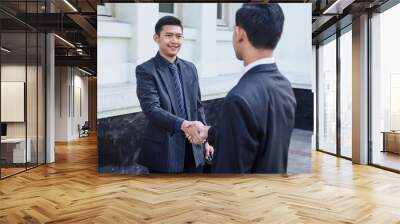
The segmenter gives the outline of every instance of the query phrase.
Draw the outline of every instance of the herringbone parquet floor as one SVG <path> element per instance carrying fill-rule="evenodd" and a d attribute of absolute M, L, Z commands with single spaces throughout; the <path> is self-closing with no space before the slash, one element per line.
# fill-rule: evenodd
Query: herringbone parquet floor
<path fill-rule="evenodd" d="M 351 165 L 351 162 L 318 152 L 313 152 L 313 174 L 281 176 L 276 175 L 216 176 L 185 177 L 179 176 L 152 176 L 146 177 L 99 175 L 96 171 L 97 155 L 96 142 L 94 136 L 83 140 L 64 144 L 57 144 L 56 163 L 40 167 L 7 179 L 0 181 L 0 223 L 152 223 L 302 223 L 400 223 L 400 175 L 368 166 Z"/>

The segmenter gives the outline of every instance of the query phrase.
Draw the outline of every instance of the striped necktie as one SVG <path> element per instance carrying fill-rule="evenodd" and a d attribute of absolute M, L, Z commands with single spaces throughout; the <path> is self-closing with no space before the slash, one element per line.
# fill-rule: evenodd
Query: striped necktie
<path fill-rule="evenodd" d="M 184 106 L 184 99 L 183 95 L 182 86 L 180 80 L 177 66 L 174 64 L 169 64 L 169 66 L 168 66 L 172 74 L 173 79 L 174 83 L 176 98 L 177 98 L 178 108 L 177 115 L 181 118 L 186 119 L 186 114 Z"/>

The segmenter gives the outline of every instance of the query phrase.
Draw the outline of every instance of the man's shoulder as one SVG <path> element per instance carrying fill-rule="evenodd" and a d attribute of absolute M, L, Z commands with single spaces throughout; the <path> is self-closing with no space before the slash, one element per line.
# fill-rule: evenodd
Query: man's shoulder
<path fill-rule="evenodd" d="M 145 74 L 154 74 L 156 70 L 156 63 L 154 58 L 152 58 L 136 66 L 136 75 Z"/>
<path fill-rule="evenodd" d="M 239 81 L 231 90 L 228 95 L 229 97 L 240 98 L 245 99 L 249 97 L 251 98 L 251 95 L 258 91 L 257 89 L 257 85 L 259 85 L 260 80 L 256 80 L 252 77 L 242 77 Z"/>
<path fill-rule="evenodd" d="M 267 75 L 263 74 L 259 75 L 255 74 L 247 74 L 240 79 L 238 83 L 234 86 L 228 94 L 227 97 L 232 101 L 245 103 L 249 105 L 253 105 L 257 103 L 259 98 L 268 99 L 269 97 L 268 92 L 272 90 L 271 83 L 273 83 Z M 256 72 L 259 73 L 261 72 Z"/>
<path fill-rule="evenodd" d="M 181 58 L 179 58 L 180 62 L 187 66 L 192 67 L 190 68 L 195 68 L 195 67 L 194 63 L 191 62 Z"/>
<path fill-rule="evenodd" d="M 155 67 L 155 59 L 153 58 L 150 59 L 136 66 L 138 68 L 148 68 Z"/>
<path fill-rule="evenodd" d="M 259 91 L 260 89 L 264 89 L 269 91 L 273 91 L 278 88 L 287 87 L 291 88 L 290 82 L 280 71 L 275 64 L 272 65 L 262 65 L 257 69 L 251 70 L 242 77 L 238 84 L 238 88 L 245 89 L 250 92 Z M 260 86 L 262 88 L 256 88 Z"/>
<path fill-rule="evenodd" d="M 247 104 L 247 99 L 246 95 L 235 86 L 226 96 L 225 99 L 224 99 L 227 104 Z"/>

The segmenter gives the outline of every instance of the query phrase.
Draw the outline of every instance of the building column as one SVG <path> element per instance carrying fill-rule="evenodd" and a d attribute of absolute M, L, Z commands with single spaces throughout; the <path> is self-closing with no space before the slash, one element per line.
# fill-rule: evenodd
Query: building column
<path fill-rule="evenodd" d="M 115 6 L 117 20 L 131 24 L 131 37 L 129 43 L 130 53 L 129 58 L 131 62 L 135 65 L 140 64 L 146 61 L 155 56 L 158 48 L 157 44 L 153 41 L 154 29 L 155 25 L 158 20 L 159 16 L 158 9 L 158 3 L 148 4 L 124 4 L 122 3 Z M 129 76 L 129 81 L 136 83 L 135 75 Z M 145 20 L 142 18 L 146 18 Z"/>
<path fill-rule="evenodd" d="M 55 43 L 53 34 L 46 34 L 46 59 L 47 63 L 46 68 L 46 163 L 50 163 L 55 162 L 55 147 L 54 143 L 55 131 Z"/>
<path fill-rule="evenodd" d="M 317 62 L 318 64 L 317 57 L 317 48 L 314 44 L 312 47 L 312 73 L 312 86 L 311 90 L 313 94 L 313 132 L 311 140 L 311 144 L 312 150 L 316 150 L 317 148 L 316 141 L 317 143 L 317 134 L 316 136 L 317 130 L 317 121 L 316 119 L 318 110 L 317 105 L 317 95 L 318 93 L 316 79 L 317 81 Z"/>
<path fill-rule="evenodd" d="M 95 77 L 89 77 L 88 84 L 88 100 L 89 104 L 88 109 L 88 118 L 90 126 L 90 131 L 93 132 L 97 132 L 97 78 Z"/>
<path fill-rule="evenodd" d="M 353 97 L 352 104 L 352 162 L 359 164 L 368 164 L 368 88 L 368 15 L 363 15 L 353 20 L 352 29 L 352 71 L 353 75 L 352 80 L 352 93 Z"/>
<path fill-rule="evenodd" d="M 183 13 L 183 19 L 187 25 L 192 26 L 197 30 L 197 34 L 193 57 L 200 77 L 216 76 L 216 64 L 217 63 L 216 56 L 217 44 L 216 40 L 217 32 L 217 4 L 213 3 L 203 4 L 205 3 L 199 3 L 195 4 L 184 4 Z M 191 17 L 192 19 L 187 18 Z"/>

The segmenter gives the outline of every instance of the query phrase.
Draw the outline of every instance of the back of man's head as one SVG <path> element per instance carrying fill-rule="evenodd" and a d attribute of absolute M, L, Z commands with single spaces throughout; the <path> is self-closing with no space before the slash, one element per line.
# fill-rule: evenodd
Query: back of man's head
<path fill-rule="evenodd" d="M 271 3 L 265 4 L 245 3 L 236 13 L 236 25 L 244 29 L 250 42 L 255 48 L 262 49 L 274 49 L 278 43 L 283 29 L 284 20 L 284 16 L 283 12 L 281 8 L 278 4 Z"/>

